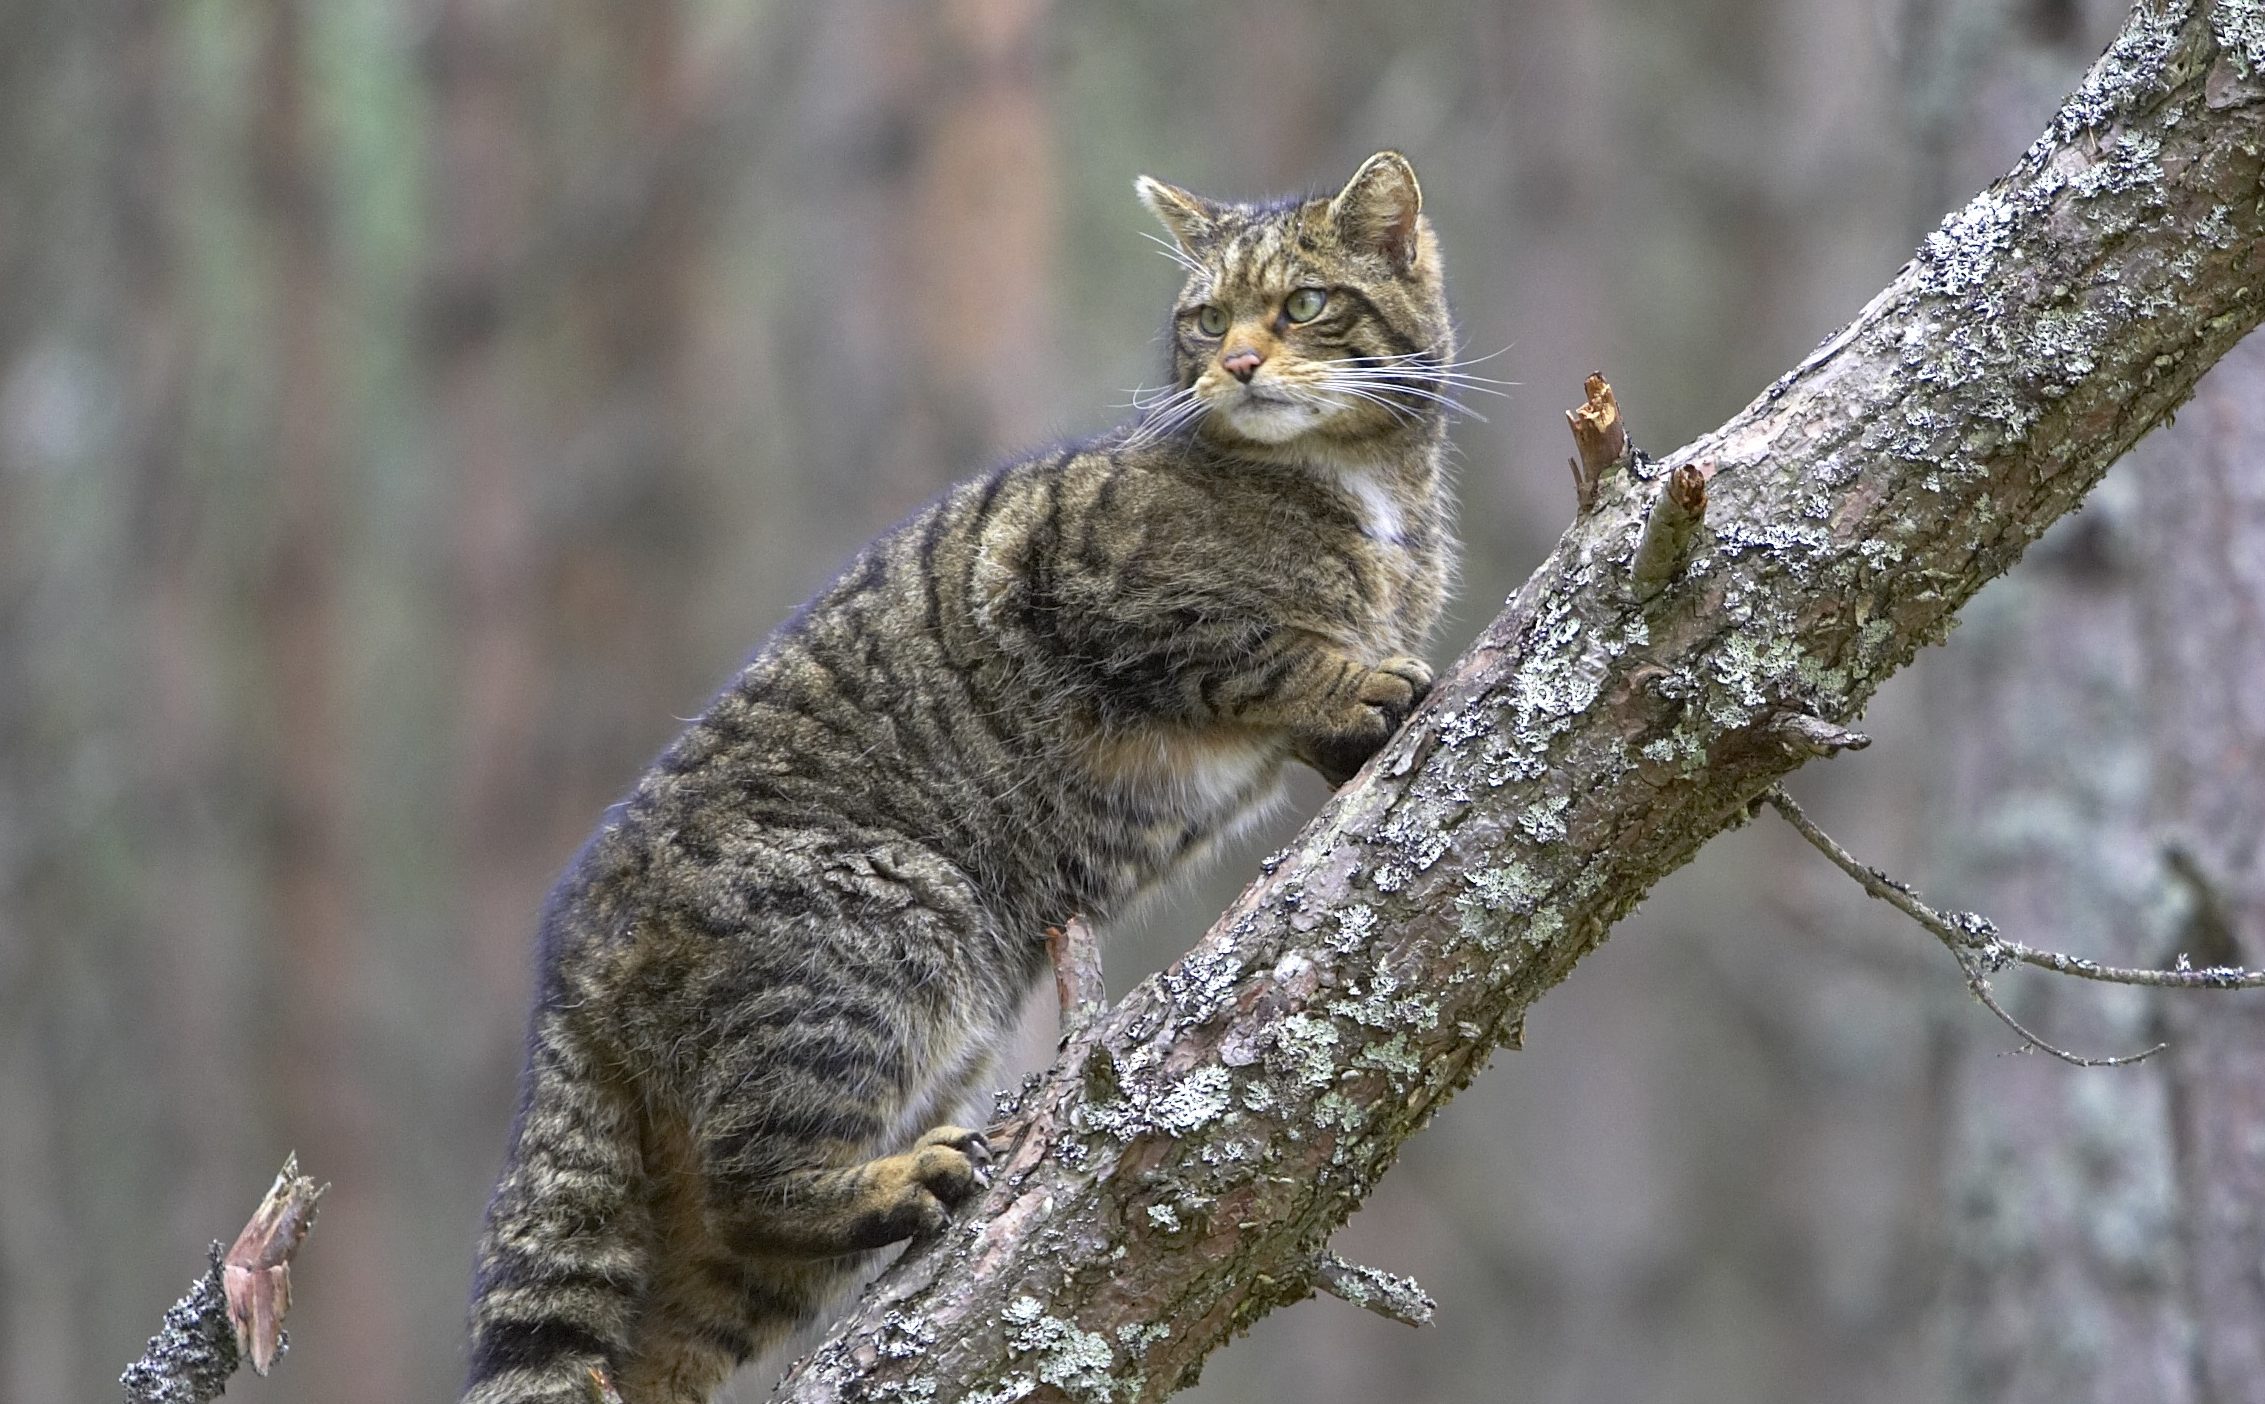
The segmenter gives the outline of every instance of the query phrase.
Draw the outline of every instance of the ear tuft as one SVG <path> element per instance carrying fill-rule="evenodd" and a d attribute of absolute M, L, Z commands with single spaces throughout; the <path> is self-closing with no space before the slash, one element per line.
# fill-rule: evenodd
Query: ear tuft
<path fill-rule="evenodd" d="M 1343 240 L 1356 249 L 1383 255 L 1402 272 L 1413 267 L 1418 252 L 1418 220 L 1423 199 L 1412 165 L 1397 151 L 1382 151 L 1367 159 L 1329 205 L 1329 218 Z"/>
<path fill-rule="evenodd" d="M 1218 209 L 1199 197 L 1143 174 L 1135 180 L 1135 190 L 1141 200 L 1174 237 L 1182 249 L 1191 253 L 1216 235 L 1218 227 Z"/>

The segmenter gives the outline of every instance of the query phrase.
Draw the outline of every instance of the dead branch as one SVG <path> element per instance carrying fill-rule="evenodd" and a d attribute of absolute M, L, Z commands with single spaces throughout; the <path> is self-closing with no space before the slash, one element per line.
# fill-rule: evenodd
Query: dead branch
<path fill-rule="evenodd" d="M 231 1247 L 211 1246 L 209 1271 L 166 1313 L 160 1332 L 152 1337 L 142 1356 L 124 1371 L 120 1381 L 128 1404 L 199 1404 L 218 1397 L 241 1360 L 249 1360 L 256 1374 L 265 1376 L 288 1343 L 282 1326 L 290 1301 L 289 1263 L 312 1224 L 319 1200 L 328 1188 L 300 1175 L 295 1154 L 288 1157 L 272 1186 Z"/>
<path fill-rule="evenodd" d="M 1861 862 L 1817 826 L 1782 789 L 1774 787 L 1762 796 L 1797 832 L 1872 895 L 1891 904 L 1932 934 L 1964 962 L 1971 961 L 1983 973 L 1993 973 L 2015 964 L 2025 964 L 2077 978 L 2122 985 L 2189 990 L 2265 989 L 2265 973 L 2236 966 L 2192 967 L 2182 955 L 2175 969 L 2159 970 L 2111 966 L 2053 951 L 2035 948 L 2004 938 L 1990 920 L 1973 912 L 1942 913 L 1925 903 L 1909 886 Z"/>

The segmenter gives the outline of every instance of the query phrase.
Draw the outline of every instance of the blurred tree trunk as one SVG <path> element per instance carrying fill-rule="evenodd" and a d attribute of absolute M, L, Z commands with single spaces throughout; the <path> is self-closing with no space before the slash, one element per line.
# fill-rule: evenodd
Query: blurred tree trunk
<path fill-rule="evenodd" d="M 359 1192 L 342 1196 L 325 1216 L 326 1237 L 338 1247 L 308 1325 L 329 1324 L 317 1371 L 320 1392 L 407 1398 L 409 1305 L 387 1251 L 395 1174 L 388 1114 L 365 1060 L 376 1043 L 366 1002 L 375 982 L 356 927 L 350 806 L 353 750 L 345 717 L 338 601 L 343 541 L 339 428 L 340 375 L 331 208 L 332 158 L 314 107 L 309 10 L 297 0 L 265 0 L 255 72 L 257 100 L 247 146 L 254 209 L 267 244 L 270 388 L 268 538 L 253 600 L 269 723 L 248 762 L 265 787 L 262 835 L 278 1019 L 269 1039 L 287 1115 L 312 1163 L 349 1167 Z M 264 1031 L 238 1027 L 237 1042 L 260 1040 Z"/>
<path fill-rule="evenodd" d="M 529 831 L 526 800 L 541 658 L 531 582 L 532 468 L 507 339 L 524 288 L 528 173 L 517 66 L 531 61 L 530 20 L 523 7 L 470 0 L 441 0 L 425 53 L 432 105 L 434 210 L 419 352 L 438 418 L 438 450 L 455 483 L 452 537 L 457 716 L 454 814 L 466 940 L 485 999 L 509 1003 L 524 998 L 527 966 Z"/>
<path fill-rule="evenodd" d="M 229 802 L 242 793 L 233 770 L 225 672 L 213 659 L 226 603 L 216 598 L 203 546 L 214 516 L 193 462 L 191 397 L 207 344 L 193 325 L 191 230 L 197 194 L 184 127 L 195 100 L 188 87 L 184 18 L 176 9 L 121 0 L 81 39 L 113 47 L 110 141 L 101 164 L 109 238 L 107 338 L 120 385 L 116 460 L 89 467 L 110 480 L 123 503 L 122 561 L 107 562 L 126 582 L 115 603 L 90 603 L 77 628 L 114 608 L 130 629 L 135 646 L 98 661 L 78 655 L 83 706 L 117 713 L 87 724 L 90 753 L 109 749 L 133 771 L 137 802 L 122 822 L 135 861 L 130 877 L 104 873 L 77 843 L 62 855 L 60 885 L 89 906 L 123 900 L 131 912 L 112 912 L 123 939 L 105 955 L 125 976 L 113 996 L 124 1065 L 152 1082 L 150 1114 L 178 1152 L 158 1196 L 166 1208 L 150 1223 L 195 1235 L 225 1207 L 237 1141 L 257 1123 L 256 1092 L 242 1081 L 207 1075 L 243 1059 L 238 981 L 254 959 L 259 937 L 229 889 L 253 875 Z M 67 1154 L 58 1166 L 82 1205 L 99 1204 L 103 1221 L 132 1213 L 112 1195 L 148 1193 L 112 1168 L 91 1166 Z M 59 1108 L 79 1106 L 91 1090 L 68 1078 L 56 1089 Z M 66 1066 L 74 1040 L 50 1030 L 48 1053 Z"/>
<path fill-rule="evenodd" d="M 1959 830 L 1971 856 L 1936 894 L 1987 913 L 2011 934 L 2111 961 L 2159 965 L 2186 954 L 2198 965 L 2265 961 L 2265 667 L 2265 488 L 2265 346 L 2254 335 L 2205 378 L 2195 400 L 2101 491 L 2091 511 L 2039 545 L 2040 565 L 2003 598 L 1979 601 L 1938 694 L 1952 771 L 1938 828 Z M 2084 1073 L 2037 1058 L 2004 1059 L 2005 1037 L 1980 1023 L 1963 1073 L 1950 1310 L 1965 1397 L 2001 1403 L 2252 1400 L 2265 1372 L 2265 1036 L 2265 1014 L 2254 1003 L 2080 988 L 2014 976 L 2001 983 L 2016 1012 L 2082 1051 L 2123 1050 L 2163 1037 L 2171 1050 L 2143 1068 Z"/>
<path fill-rule="evenodd" d="M 2265 501 L 2251 482 L 2265 456 L 2265 351 L 2253 338 L 2204 379 L 2196 401 L 2033 553 L 2037 565 L 1978 599 L 1932 685 L 1943 751 L 1935 831 L 1958 836 L 1959 850 L 1926 885 L 1942 900 L 1981 909 L 2016 937 L 2121 964 L 2256 960 L 2265 919 L 2265 807 L 2257 781 L 2265 744 L 2265 635 L 2257 626 L 2265 580 L 2241 564 L 2265 554 Z M 2125 1051 L 2166 1035 L 2173 1052 L 2139 1069 L 2082 1073 L 2040 1058 L 2007 1059 L 2004 1032 L 1975 1019 L 1957 1076 L 1958 1129 L 1949 1189 L 1953 1254 L 1947 1301 L 1962 1396 L 1995 1404 L 2078 1404 L 2139 1399 L 2175 1404 L 2253 1398 L 2265 1371 L 2265 1310 L 2255 1269 L 2265 1233 L 2265 1022 L 2250 1004 L 2084 987 L 2012 974 L 1999 983 L 2014 1012 L 2080 1052 Z M 2014 151 L 2114 26 L 2121 5 L 1950 0 L 1925 8 L 1917 99 L 1939 194 Z"/>
<path fill-rule="evenodd" d="M 920 124 L 921 144 L 909 183 L 910 217 L 899 229 L 906 287 L 913 300 L 921 379 L 920 406 L 930 473 L 951 477 L 1039 436 L 1050 423 L 1058 378 L 1052 373 L 1048 302 L 1054 198 L 1052 146 L 1042 85 L 1049 0 L 949 0 L 929 17 L 927 111 Z"/>
<path fill-rule="evenodd" d="M 527 76 L 544 112 L 579 113 L 580 141 L 530 144 L 527 156 L 538 172 L 528 281 L 530 366 L 544 400 L 574 408 L 538 430 L 537 458 L 547 477 L 573 490 L 542 492 L 542 549 L 528 565 L 546 676 L 525 702 L 537 719 L 527 738 L 535 765 L 522 826 L 531 831 L 521 929 L 559 859 L 580 839 L 589 814 L 618 796 L 622 781 L 656 748 L 665 719 L 683 714 L 714 679 L 715 659 L 691 659 L 688 601 L 698 597 L 719 524 L 700 474 L 707 445 L 696 431 L 696 311 L 709 264 L 712 195 L 738 151 L 717 136 L 722 99 L 695 75 L 686 10 L 672 0 L 635 4 L 586 4 L 561 21 L 581 55 Z"/>
<path fill-rule="evenodd" d="M 2164 944 L 2202 963 L 2265 965 L 2265 339 L 2254 333 L 2211 372 L 2176 424 L 2152 441 L 2139 461 L 2143 574 L 2138 617 L 2144 648 L 2154 850 L 2169 861 L 2172 927 Z M 2265 1387 L 2265 1008 L 2254 1001 L 2174 1001 L 2162 1019 L 2172 1046 L 2160 1073 L 2169 1094 L 2169 1144 L 2176 1189 L 2174 1249 L 2183 1256 L 2184 1276 L 2172 1286 L 2184 1306 L 2183 1361 L 2193 1369 L 2193 1397 L 2218 1404 L 2257 1399 Z"/>
<path fill-rule="evenodd" d="M 828 7 L 805 77 L 803 120 L 824 133 L 808 224 L 840 249 L 825 271 L 833 280 L 794 300 L 795 341 L 785 350 L 797 378 L 844 379 L 871 412 L 800 426 L 820 448 L 814 457 L 860 470 L 811 485 L 839 515 L 870 516 L 876 483 L 887 515 L 904 511 L 971 467 L 1033 440 L 1051 423 L 1051 325 L 1046 308 L 1054 226 L 1054 161 L 1044 99 L 1050 0 L 964 0 L 911 10 L 887 0 L 847 0 Z M 843 495 L 853 491 L 864 501 L 853 513 Z"/>

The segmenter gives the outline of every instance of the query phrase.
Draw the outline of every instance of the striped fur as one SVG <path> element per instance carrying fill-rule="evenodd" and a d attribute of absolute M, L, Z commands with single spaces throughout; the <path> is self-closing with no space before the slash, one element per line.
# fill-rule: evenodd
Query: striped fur
<path fill-rule="evenodd" d="M 1431 682 L 1416 651 L 1441 610 L 1453 554 L 1441 459 L 1452 352 L 1434 243 L 1408 163 L 1385 152 L 1333 198 L 1219 205 L 1144 179 L 1139 191 L 1171 230 L 1188 277 L 1171 320 L 1172 389 L 1122 430 L 1013 463 L 957 488 L 866 548 L 830 587 L 782 628 L 604 821 L 548 905 L 523 1102 L 479 1251 L 468 1404 L 585 1401 L 597 1369 L 633 1404 L 707 1400 L 732 1368 L 812 1319 L 874 1249 L 937 1229 L 978 1186 L 986 1153 L 978 1134 L 951 1125 L 1044 966 L 1044 927 L 1119 913 L 1265 805 L 1293 758 L 1341 782 L 1380 746 Z"/>

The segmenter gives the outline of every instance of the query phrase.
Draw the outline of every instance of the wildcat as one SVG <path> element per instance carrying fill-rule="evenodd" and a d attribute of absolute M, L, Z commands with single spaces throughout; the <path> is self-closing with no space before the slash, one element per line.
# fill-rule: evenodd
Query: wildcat
<path fill-rule="evenodd" d="M 1438 252 L 1411 165 L 1388 151 L 1370 158 L 1337 194 L 1259 204 L 1214 203 L 1145 177 L 1136 186 L 1188 276 L 1170 318 L 1171 388 L 1129 426 L 1015 462 L 953 490 L 864 549 L 838 579 L 776 633 L 600 826 L 547 904 L 521 1107 L 478 1251 L 468 1404 L 587 1401 L 597 1370 L 632 1404 L 706 1401 L 734 1367 L 811 1319 L 875 1249 L 940 1228 L 987 1176 L 983 1137 L 948 1120 L 980 1082 L 1046 961 L 1042 930 L 1078 914 L 1105 921 L 1266 805 L 1293 759 L 1342 784 L 1388 738 L 1432 683 L 1416 652 L 1439 616 L 1454 559 L 1443 457 L 1454 360 Z"/>

